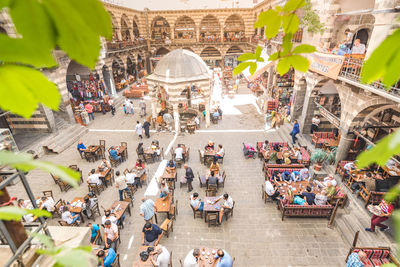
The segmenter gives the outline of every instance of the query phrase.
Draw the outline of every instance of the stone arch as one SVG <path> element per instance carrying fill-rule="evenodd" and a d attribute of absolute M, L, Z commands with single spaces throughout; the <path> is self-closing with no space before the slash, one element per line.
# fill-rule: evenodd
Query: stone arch
<path fill-rule="evenodd" d="M 132 40 L 130 29 L 132 29 L 127 25 L 130 25 L 128 16 L 126 14 L 122 14 L 121 19 L 121 36 L 123 41 L 128 41 Z"/>
<path fill-rule="evenodd" d="M 224 29 L 224 39 L 228 41 L 242 41 L 245 36 L 245 26 L 243 18 L 240 15 L 236 14 L 232 14 L 225 20 Z"/>
<path fill-rule="evenodd" d="M 221 31 L 221 27 L 219 22 L 217 18 L 213 15 L 205 15 L 207 16 L 203 17 L 201 21 L 199 30 L 200 34 L 200 39 L 204 41 L 217 41 L 220 39 Z"/>
<path fill-rule="evenodd" d="M 127 75 L 132 75 L 136 80 L 137 74 L 136 64 L 136 60 L 134 56 L 135 55 L 130 54 L 127 56 L 126 63 L 126 69 Z"/>
<path fill-rule="evenodd" d="M 244 52 L 242 48 L 239 46 L 232 46 L 230 47 L 229 47 L 225 53 L 225 56 L 239 55 L 243 53 Z"/>
<path fill-rule="evenodd" d="M 157 40 L 162 40 L 166 38 L 167 36 L 170 40 L 171 36 L 170 37 L 171 30 L 170 25 L 166 19 L 164 17 L 160 16 L 156 16 L 153 20 L 151 26 L 151 38 Z"/>
<path fill-rule="evenodd" d="M 161 47 L 154 53 L 158 56 L 162 56 L 170 52 L 167 48 L 163 47 Z"/>
<path fill-rule="evenodd" d="M 140 36 L 140 33 L 138 25 L 138 19 L 136 15 L 135 15 L 133 19 L 132 20 L 132 31 L 135 38 L 136 36 L 136 38 Z"/>
<path fill-rule="evenodd" d="M 120 33 L 119 28 L 120 30 L 120 25 L 117 20 L 114 14 L 115 13 L 109 12 L 111 18 L 113 30 L 113 38 L 112 36 L 113 41 L 119 41 L 120 39 Z"/>
<path fill-rule="evenodd" d="M 176 20 L 174 28 L 174 39 L 192 39 L 196 38 L 196 25 L 194 21 L 191 17 L 184 15 L 185 16 L 181 16 Z"/>
<path fill-rule="evenodd" d="M 114 57 L 112 61 L 112 73 L 114 80 L 116 83 L 120 83 L 122 79 L 127 79 L 125 78 L 126 74 L 125 69 L 125 65 L 120 57 Z"/>
<path fill-rule="evenodd" d="M 194 53 L 196 53 L 192 48 L 188 47 L 184 47 L 183 49 L 190 51 Z"/>
<path fill-rule="evenodd" d="M 222 55 L 220 51 L 215 47 L 213 47 L 209 46 L 209 47 L 204 48 L 200 54 L 201 57 L 221 57 Z"/>
<path fill-rule="evenodd" d="M 109 95 L 111 94 L 115 94 L 113 80 L 110 70 L 107 65 L 103 65 L 102 67 L 102 71 L 103 79 L 107 89 Z"/>
<path fill-rule="evenodd" d="M 362 125 L 364 125 L 369 119 L 382 111 L 383 111 L 387 109 L 399 109 L 399 106 L 396 104 L 384 104 L 379 107 L 380 108 L 375 108 L 373 111 L 368 113 L 365 117 L 361 124 Z"/>

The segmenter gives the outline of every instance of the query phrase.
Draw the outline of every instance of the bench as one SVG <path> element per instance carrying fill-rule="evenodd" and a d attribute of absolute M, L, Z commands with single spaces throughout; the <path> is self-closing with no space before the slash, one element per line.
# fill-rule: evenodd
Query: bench
<path fill-rule="evenodd" d="M 266 180 L 272 178 L 272 174 L 276 171 L 279 171 L 277 172 L 281 173 L 285 171 L 287 171 L 291 173 L 291 172 L 295 171 L 299 171 L 302 169 L 300 168 L 269 168 L 266 172 Z"/>
<path fill-rule="evenodd" d="M 385 192 L 368 191 L 362 184 L 359 192 L 359 196 L 365 201 L 365 207 L 366 207 L 370 204 L 376 205 L 380 203 L 383 198 L 385 194 Z"/>
<path fill-rule="evenodd" d="M 278 203 L 278 207 L 282 214 L 282 220 L 283 222 L 285 216 L 290 217 L 314 217 L 325 218 L 330 219 L 334 209 L 334 206 L 330 205 L 319 205 L 303 206 L 299 205 L 289 204 L 284 205 L 281 199 Z"/>
<path fill-rule="evenodd" d="M 331 197 L 328 201 L 331 205 L 335 205 L 336 204 L 342 208 L 346 205 L 348 198 L 347 194 L 343 191 L 341 187 L 337 186 L 336 187 L 336 192 L 335 196 Z"/>
<path fill-rule="evenodd" d="M 303 164 L 280 164 L 264 163 L 263 168 L 263 170 L 266 174 L 268 171 L 268 169 L 273 168 L 281 168 L 279 169 L 286 168 L 292 169 L 296 168 L 297 169 L 301 169 L 305 168 L 305 165 Z"/>
<path fill-rule="evenodd" d="M 315 146 L 316 147 L 322 147 L 322 146 L 326 141 L 331 139 L 335 139 L 333 132 L 314 132 L 313 136 L 312 137 L 312 142 Z"/>
<path fill-rule="evenodd" d="M 300 163 L 304 164 L 307 167 L 309 167 L 310 163 L 310 157 L 311 157 L 309 152 L 308 151 L 306 147 L 300 147 L 301 158 L 302 158 Z"/>
<path fill-rule="evenodd" d="M 171 220 L 167 218 L 166 218 L 160 226 L 160 229 L 166 234 L 167 238 L 169 237 L 169 233 L 172 232 L 173 232 L 173 220 Z"/>
<path fill-rule="evenodd" d="M 128 89 L 125 90 L 123 94 L 125 96 L 123 97 L 132 98 L 140 98 L 149 93 L 148 86 L 149 85 L 143 85 L 139 86 L 132 86 Z"/>

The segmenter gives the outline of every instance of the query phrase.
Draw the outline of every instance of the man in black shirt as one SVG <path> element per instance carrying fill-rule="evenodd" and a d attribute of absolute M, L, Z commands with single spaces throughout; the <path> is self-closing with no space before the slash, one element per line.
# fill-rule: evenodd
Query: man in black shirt
<path fill-rule="evenodd" d="M 156 224 L 152 224 L 148 222 L 144 225 L 142 232 L 142 244 L 146 246 L 157 246 L 163 234 L 162 230 Z"/>
<path fill-rule="evenodd" d="M 193 178 L 194 180 L 194 175 L 192 169 L 186 164 L 184 164 L 184 169 L 186 170 L 185 177 L 187 181 L 188 188 L 188 192 L 191 192 L 193 189 L 192 184 Z"/>
<path fill-rule="evenodd" d="M 306 191 L 307 192 L 302 192 L 301 196 L 304 197 L 305 197 L 305 199 L 309 205 L 313 205 L 314 204 L 315 194 L 310 191 L 312 191 L 311 187 L 307 186 Z"/>

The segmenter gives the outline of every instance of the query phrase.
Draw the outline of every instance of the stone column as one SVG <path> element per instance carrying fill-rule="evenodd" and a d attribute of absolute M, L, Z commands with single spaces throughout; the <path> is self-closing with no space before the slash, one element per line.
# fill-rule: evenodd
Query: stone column
<path fill-rule="evenodd" d="M 171 35 L 170 38 L 171 40 L 175 39 L 174 32 L 175 34 L 174 28 L 173 27 L 169 28 L 171 29 L 170 34 Z"/>
<path fill-rule="evenodd" d="M 348 134 L 348 132 L 349 131 L 341 129 L 341 135 L 336 154 L 336 163 L 342 160 L 345 160 L 352 145 L 354 141 L 353 139 L 353 135 L 352 134 Z"/>
<path fill-rule="evenodd" d="M 210 99 L 208 99 L 207 101 L 206 99 L 205 107 L 206 115 L 205 113 L 206 127 L 207 129 L 210 125 Z"/>
<path fill-rule="evenodd" d="M 115 86 L 114 78 L 113 75 L 112 62 L 108 64 L 107 63 L 107 67 L 109 74 L 109 81 L 111 86 L 110 90 L 113 97 L 117 97 L 118 96 L 117 93 Z"/>
<path fill-rule="evenodd" d="M 224 31 L 223 27 L 221 27 L 220 34 L 221 42 L 224 42 Z"/>
<path fill-rule="evenodd" d="M 300 117 L 302 111 L 302 107 L 304 104 L 305 97 L 306 93 L 306 83 L 304 79 L 300 80 L 296 78 L 293 90 L 294 96 L 294 103 L 292 104 L 291 111 L 292 119 L 296 119 Z"/>
<path fill-rule="evenodd" d="M 157 109 L 156 111 L 157 105 L 157 99 L 154 97 L 152 97 L 151 101 L 152 117 L 154 119 L 158 118 L 157 117 Z"/>
<path fill-rule="evenodd" d="M 309 86 L 307 86 L 307 90 L 305 95 L 304 102 L 302 110 L 302 114 L 299 119 L 299 122 L 301 133 L 306 134 L 310 133 L 311 121 L 314 114 L 315 106 L 314 99 L 315 101 L 315 96 L 312 95 L 312 91 L 313 87 L 309 88 Z"/>
<path fill-rule="evenodd" d="M 199 42 L 200 38 L 200 26 L 196 28 L 196 41 Z"/>
<path fill-rule="evenodd" d="M 179 114 L 178 103 L 174 103 L 173 105 L 172 103 L 173 109 L 173 113 L 175 125 L 175 130 L 178 135 L 180 131 L 180 129 Z"/>

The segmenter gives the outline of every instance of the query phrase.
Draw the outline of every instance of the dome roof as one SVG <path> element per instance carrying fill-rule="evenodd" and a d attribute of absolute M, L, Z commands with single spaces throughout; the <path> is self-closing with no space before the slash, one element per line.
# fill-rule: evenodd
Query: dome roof
<path fill-rule="evenodd" d="M 158 63 L 152 75 L 151 75 L 146 79 L 161 81 L 171 83 L 176 83 L 180 82 L 201 80 L 208 79 L 211 77 L 209 69 L 203 60 L 196 54 L 188 50 L 182 49 L 178 49 L 170 52 L 162 57 Z"/>

